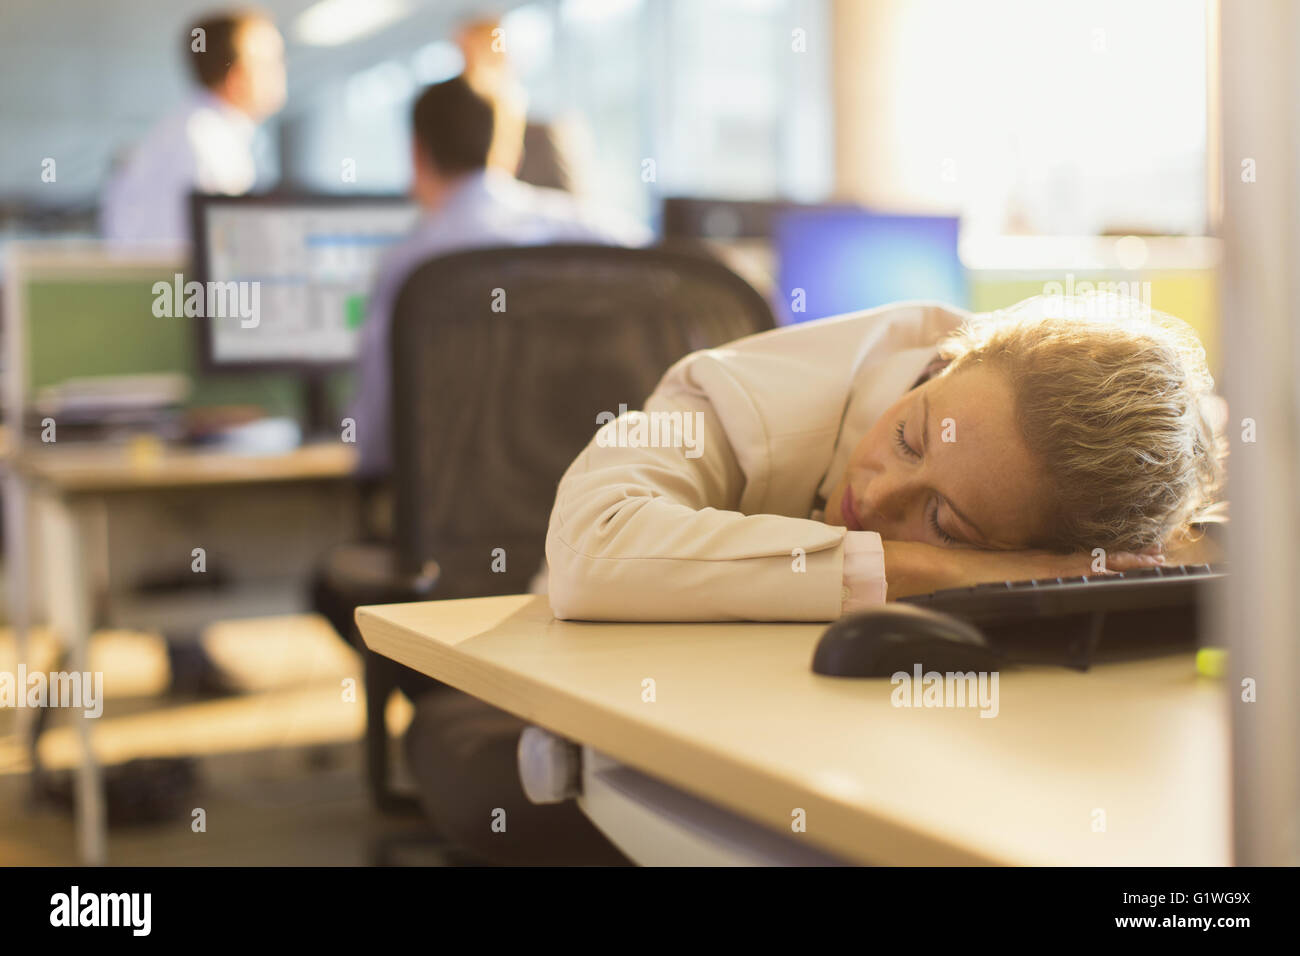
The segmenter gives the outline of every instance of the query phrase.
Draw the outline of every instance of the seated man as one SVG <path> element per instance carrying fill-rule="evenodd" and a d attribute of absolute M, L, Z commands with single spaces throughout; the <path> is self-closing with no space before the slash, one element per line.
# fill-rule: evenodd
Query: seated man
<path fill-rule="evenodd" d="M 425 213 L 412 234 L 389 252 L 382 264 L 361 334 L 358 391 L 350 416 L 355 420 L 361 475 L 367 478 L 383 477 L 390 467 L 389 338 L 393 308 L 404 281 L 419 265 L 441 255 L 474 247 L 581 242 L 640 245 L 652 238 L 640 224 L 586 206 L 563 192 L 526 185 L 503 171 L 488 168 L 488 157 L 494 146 L 495 117 L 493 105 L 460 77 L 428 87 L 413 107 L 413 193 Z"/>

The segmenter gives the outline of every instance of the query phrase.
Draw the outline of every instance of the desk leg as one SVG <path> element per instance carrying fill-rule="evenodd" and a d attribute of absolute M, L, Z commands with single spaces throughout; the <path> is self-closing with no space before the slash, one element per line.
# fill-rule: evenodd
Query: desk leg
<path fill-rule="evenodd" d="M 16 649 L 16 664 L 31 666 L 30 651 L 30 545 L 28 523 L 28 497 L 26 484 L 21 474 L 11 467 L 4 474 L 5 561 L 8 578 L 8 608 Z M 34 747 L 35 714 L 30 708 L 16 708 L 16 738 L 26 746 Z"/>
<path fill-rule="evenodd" d="M 89 642 L 92 625 L 89 562 L 94 530 L 94 512 L 89 502 L 57 495 L 43 499 L 43 523 L 47 557 L 45 574 L 48 614 L 55 629 L 69 651 L 69 669 L 82 672 L 89 671 Z M 103 865 L 106 861 L 106 810 L 100 769 L 92 745 L 91 723 L 95 718 L 88 718 L 79 707 L 74 718 L 77 724 L 81 756 L 77 777 L 76 811 L 79 852 L 84 865 Z"/>

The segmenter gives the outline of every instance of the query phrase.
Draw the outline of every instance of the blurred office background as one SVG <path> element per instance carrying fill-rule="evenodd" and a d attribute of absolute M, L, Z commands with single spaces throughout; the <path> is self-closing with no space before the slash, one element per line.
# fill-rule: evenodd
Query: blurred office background
<path fill-rule="evenodd" d="M 259 129 L 257 148 L 260 186 L 336 193 L 401 191 L 409 184 L 409 105 L 420 86 L 456 75 L 463 63 L 453 39 L 456 26 L 473 16 L 500 15 L 506 51 L 528 95 L 529 119 L 552 124 L 564 142 L 574 190 L 669 234 L 692 234 L 726 245 L 736 267 L 772 295 L 779 316 L 790 320 L 789 290 L 816 276 L 789 260 L 782 276 L 780 217 L 742 206 L 672 209 L 671 198 L 856 204 L 878 213 L 953 217 L 960 220 L 961 263 L 938 262 L 935 249 L 898 253 L 942 282 L 851 288 L 803 306 L 805 318 L 925 293 L 985 310 L 1043 290 L 1044 274 L 1151 282 L 1154 305 L 1187 318 L 1214 346 L 1212 246 L 1202 242 L 1216 218 L 1209 69 L 1209 9 L 1202 0 L 1036 4 L 1027 0 L 996 0 L 970 5 L 940 0 L 537 0 L 527 3 L 324 0 L 267 3 L 287 39 L 288 106 Z M 187 94 L 177 39 L 205 3 L 20 3 L 5 10 L 8 55 L 3 63 L 6 133 L 0 152 L 0 238 L 94 234 L 101 186 L 126 149 Z M 811 259 L 823 258 L 806 241 L 816 221 L 791 238 Z M 57 160 L 57 182 L 41 180 L 46 156 Z"/>
<path fill-rule="evenodd" d="M 551 123 L 566 137 L 574 192 L 639 220 L 664 240 L 698 245 L 723 258 L 767 297 L 779 322 L 802 320 L 910 297 L 939 298 L 982 311 L 1012 304 L 1057 282 L 1119 282 L 1194 325 L 1219 368 L 1219 133 L 1214 71 L 1217 5 L 1205 0 L 535 0 L 274 0 L 264 3 L 286 39 L 288 104 L 257 132 L 259 189 L 342 196 L 404 193 L 410 182 L 409 106 L 420 87 L 460 73 L 455 27 L 473 17 L 500 16 L 506 50 L 528 97 L 528 118 Z M 256 493 L 213 491 L 200 507 L 156 493 L 125 496 L 98 514 L 94 660 L 136 676 L 95 729 L 105 761 L 196 754 L 224 769 L 217 798 L 257 822 L 223 862 L 275 859 L 261 835 L 281 834 L 293 862 L 363 862 L 358 821 L 368 820 L 353 751 L 362 717 L 313 704 L 304 687 L 337 688 L 357 664 L 306 610 L 303 582 L 321 551 L 357 533 L 354 490 L 345 482 L 278 486 L 272 481 Z M 67 384 L 118 379 L 183 413 L 188 432 L 210 426 L 203 411 L 240 409 L 236 417 L 304 419 L 322 376 L 305 361 L 288 367 L 224 369 L 201 360 L 203 328 L 194 323 L 148 324 L 146 291 L 154 277 L 187 268 L 185 250 L 112 269 L 89 246 L 15 256 L 31 240 L 94 240 L 103 185 L 128 148 L 188 94 L 179 45 L 187 25 L 214 4 L 189 0 L 8 0 L 0 14 L 0 260 L 7 268 L 4 322 L 22 324 L 22 353 L 1 355 L 12 403 L 77 402 Z M 146 720 L 184 662 L 159 639 L 203 643 L 245 693 L 211 700 L 204 687 L 153 725 Z M 70 826 L 47 812 L 29 840 L 0 824 L 0 860 L 69 861 L 74 847 Z M 27 762 L 13 714 L 0 714 L 0 817 L 15 821 Z M 114 844 L 120 862 L 166 862 L 175 847 L 150 832 Z M 44 734 L 51 767 L 73 767 L 78 746 L 70 726 Z M 196 536 L 205 542 L 210 574 L 196 586 L 187 561 Z M 328 368 L 327 394 L 341 402 L 352 383 L 347 365 Z M 34 645 L 55 653 L 40 600 L 32 606 Z M 129 453 L 146 461 L 159 450 L 127 438 Z M 0 659 L 15 661 L 13 639 L 0 638 Z M 38 560 L 25 584 L 42 595 Z"/>
<path fill-rule="evenodd" d="M 1204 234 L 1211 211 L 1207 186 L 1207 11 L 1199 0 L 1038 4 L 1025 0 L 963 4 L 942 0 L 538 0 L 528 3 L 413 0 L 265 3 L 288 42 L 289 105 L 262 129 L 263 182 L 334 191 L 400 191 L 409 183 L 407 110 L 418 86 L 458 74 L 462 58 L 449 36 L 468 16 L 501 13 L 506 48 L 530 96 L 530 115 L 553 121 L 573 117 L 589 136 L 579 178 L 583 191 L 652 222 L 662 196 L 855 200 L 889 211 L 960 213 L 968 230 L 983 235 Z M 178 53 L 186 24 L 212 4 L 145 0 L 99 4 L 18 0 L 6 5 L 3 107 L 7 126 L 0 166 L 6 236 L 91 231 L 100 189 L 115 158 L 184 97 L 188 84 Z M 343 156 L 356 160 L 357 181 L 345 184 L 338 173 Z M 57 183 L 42 182 L 40 160 L 59 159 Z M 642 182 L 642 159 L 655 159 L 657 178 Z"/>

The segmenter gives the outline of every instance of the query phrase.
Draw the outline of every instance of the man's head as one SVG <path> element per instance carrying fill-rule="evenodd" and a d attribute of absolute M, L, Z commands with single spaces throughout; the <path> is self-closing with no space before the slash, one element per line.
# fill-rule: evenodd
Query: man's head
<path fill-rule="evenodd" d="M 887 539 L 1005 550 L 1023 549 L 1138 551 L 1157 549 L 1211 505 L 1220 481 L 1221 447 L 1205 414 L 1213 383 L 1204 365 L 1204 352 L 1189 329 L 1169 316 L 1122 320 L 1043 315 L 1040 301 L 1030 300 L 1013 310 L 978 317 L 939 347 L 950 363 L 943 373 L 903 395 L 862 438 L 827 503 L 827 522 L 880 533 Z"/>
<path fill-rule="evenodd" d="M 285 104 L 286 86 L 283 39 L 269 16 L 256 10 L 210 15 L 195 23 L 185 37 L 186 56 L 198 83 L 228 104 L 259 121 L 277 112 Z"/>
<path fill-rule="evenodd" d="M 462 24 L 456 32 L 455 41 L 462 55 L 464 63 L 463 74 L 477 88 L 489 95 L 494 95 L 499 88 L 510 79 L 510 67 L 504 44 L 504 33 L 499 20 L 491 18 L 469 20 Z"/>
<path fill-rule="evenodd" d="M 418 201 L 428 209 L 439 205 L 450 187 L 461 177 L 485 169 L 492 148 L 495 125 L 493 104 L 461 76 L 429 87 L 417 98 L 412 111 L 414 180 L 413 190 Z"/>

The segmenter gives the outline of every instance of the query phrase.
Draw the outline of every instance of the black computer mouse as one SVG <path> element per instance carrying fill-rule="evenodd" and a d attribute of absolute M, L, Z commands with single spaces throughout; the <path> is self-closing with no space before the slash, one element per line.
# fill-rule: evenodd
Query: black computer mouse
<path fill-rule="evenodd" d="M 847 677 L 889 677 L 900 671 L 911 674 L 918 663 L 924 671 L 984 671 L 996 669 L 1003 661 L 974 626 L 950 615 L 905 604 L 891 604 L 847 616 L 831 624 L 819 640 L 812 660 L 812 670 L 818 674 Z"/>

